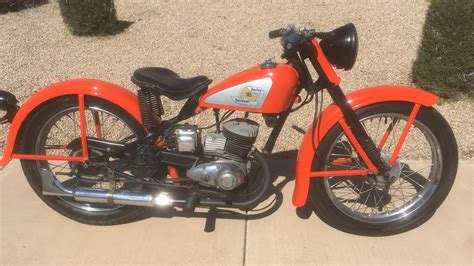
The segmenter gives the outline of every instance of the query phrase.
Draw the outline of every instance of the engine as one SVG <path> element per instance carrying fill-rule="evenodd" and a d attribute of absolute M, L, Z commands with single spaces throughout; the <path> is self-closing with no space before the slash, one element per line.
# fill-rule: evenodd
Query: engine
<path fill-rule="evenodd" d="M 209 133 L 205 138 L 202 149 L 204 156 L 216 158 L 214 161 L 198 165 L 190 169 L 186 173 L 187 176 L 205 186 L 226 190 L 231 190 L 237 187 L 243 183 L 248 172 L 248 168 L 246 165 L 246 160 L 257 138 L 259 127 L 258 123 L 248 119 L 234 119 L 222 124 L 222 132 L 217 132 Z M 176 133 L 177 146 L 180 151 L 184 151 L 193 152 L 199 149 L 195 144 L 200 138 L 199 131 L 191 128 L 185 129 L 180 129 Z"/>
<path fill-rule="evenodd" d="M 235 188 L 244 182 L 247 171 L 246 167 L 244 163 L 235 162 L 230 160 L 218 160 L 213 162 L 202 164 L 189 169 L 186 173 L 187 176 L 205 186 L 212 187 L 225 190 L 231 190 Z"/>
<path fill-rule="evenodd" d="M 256 122 L 246 119 L 233 119 L 223 124 L 221 133 L 211 133 L 206 136 L 203 150 L 205 154 L 213 154 L 220 155 L 235 156 L 237 160 L 247 159 L 246 158 L 257 138 L 259 126 Z"/>

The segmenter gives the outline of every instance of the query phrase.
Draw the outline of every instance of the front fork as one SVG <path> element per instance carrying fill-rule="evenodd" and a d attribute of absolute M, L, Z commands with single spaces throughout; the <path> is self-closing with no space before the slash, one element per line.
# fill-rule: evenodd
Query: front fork
<path fill-rule="evenodd" d="M 349 104 L 342 90 L 339 86 L 335 86 L 327 90 L 335 103 L 340 109 L 344 115 L 344 119 L 340 123 L 346 133 L 350 133 L 348 137 L 351 141 L 353 145 L 360 145 L 365 154 L 358 154 L 362 157 L 366 156 L 369 162 L 367 166 L 371 172 L 377 171 L 380 174 L 389 179 L 389 172 L 390 168 L 388 164 L 382 159 L 380 150 L 377 147 L 372 139 L 368 134 L 359 120 L 355 112 Z M 354 137 L 356 141 L 350 139 Z"/>

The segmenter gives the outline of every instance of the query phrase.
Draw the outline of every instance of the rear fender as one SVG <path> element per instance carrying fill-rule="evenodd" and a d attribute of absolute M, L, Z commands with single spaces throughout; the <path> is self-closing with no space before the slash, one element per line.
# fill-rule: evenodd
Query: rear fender
<path fill-rule="evenodd" d="M 430 93 L 414 87 L 400 86 L 378 86 L 361 89 L 347 95 L 347 99 L 353 110 L 356 110 L 366 106 L 378 103 L 394 101 L 409 102 L 416 104 L 420 104 L 424 106 L 432 106 L 437 103 L 438 97 Z M 292 202 L 294 206 L 299 207 L 305 205 L 307 198 L 309 189 L 311 168 L 314 156 L 314 152 L 311 139 L 312 133 L 312 126 L 310 126 L 305 135 L 301 144 L 297 158 L 294 193 Z M 343 116 L 342 112 L 336 105 L 332 104 L 325 109 L 316 123 L 321 123 L 319 127 L 320 131 L 315 133 L 315 144 L 317 149 L 318 139 L 323 140 L 325 136 L 336 124 Z"/>
<path fill-rule="evenodd" d="M 9 128 L 5 150 L 0 162 L 0 167 L 6 166 L 11 159 L 15 147 L 16 140 L 20 132 L 24 122 L 35 109 L 45 102 L 52 99 L 68 95 L 79 95 L 92 96 L 100 98 L 119 106 L 131 114 L 135 119 L 141 123 L 141 118 L 139 110 L 138 101 L 136 95 L 124 88 L 107 82 L 97 80 L 85 79 L 73 80 L 57 83 L 42 89 L 31 97 L 23 104 L 15 115 Z"/>

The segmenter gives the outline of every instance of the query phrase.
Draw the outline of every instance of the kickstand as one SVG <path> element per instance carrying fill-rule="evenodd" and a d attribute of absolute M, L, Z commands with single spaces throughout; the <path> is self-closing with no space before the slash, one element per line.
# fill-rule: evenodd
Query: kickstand
<path fill-rule="evenodd" d="M 217 213 L 217 209 L 214 207 L 210 207 L 207 218 L 206 217 L 206 222 L 204 230 L 206 232 L 213 232 L 215 229 L 216 219 Z"/>

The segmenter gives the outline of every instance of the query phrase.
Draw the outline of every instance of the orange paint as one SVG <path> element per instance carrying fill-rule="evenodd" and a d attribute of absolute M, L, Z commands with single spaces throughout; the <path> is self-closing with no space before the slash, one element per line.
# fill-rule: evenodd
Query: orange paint
<path fill-rule="evenodd" d="M 84 157 L 74 156 L 57 156 L 41 155 L 21 154 L 13 154 L 11 158 L 16 159 L 35 160 L 54 160 L 61 161 L 80 162 L 85 162 Z"/>
<path fill-rule="evenodd" d="M 391 132 L 392 131 L 387 129 L 384 134 L 378 145 L 378 148 L 381 149 L 382 149 L 389 137 Z"/>
<path fill-rule="evenodd" d="M 275 68 L 263 69 L 259 66 L 251 68 L 230 77 L 221 82 L 212 88 L 203 95 L 200 100 L 199 105 L 200 109 L 213 108 L 250 112 L 257 113 L 279 113 L 287 110 L 294 101 L 295 96 L 295 91 L 298 85 L 298 73 L 293 67 L 287 64 L 278 64 Z M 263 79 L 264 78 L 272 78 L 272 85 L 263 105 L 261 108 L 250 108 L 235 106 L 222 105 L 207 103 L 206 99 L 212 95 L 230 88 L 234 86 L 255 80 Z"/>
<path fill-rule="evenodd" d="M 179 177 L 179 175 L 177 169 L 175 167 L 169 166 L 168 168 L 169 172 L 169 176 L 174 179 L 180 178 Z"/>
<path fill-rule="evenodd" d="M 432 106 L 437 103 L 438 97 L 435 95 L 417 88 L 405 86 L 377 86 L 358 90 L 346 96 L 351 107 L 355 110 L 377 103 L 398 101 L 403 102 L 410 102 L 426 106 Z M 292 202 L 294 206 L 299 207 L 303 206 L 306 202 L 309 189 L 312 162 L 315 155 L 312 146 L 311 136 L 312 126 L 311 124 L 301 143 L 297 159 L 296 167 L 295 184 Z M 333 104 L 325 109 L 318 119 L 317 123 L 321 123 L 319 127 L 320 131 L 315 133 L 315 139 L 323 139 L 330 129 L 337 124 L 339 120 L 343 118 L 343 114 L 337 106 Z M 319 143 L 315 140 L 316 149 Z"/>
<path fill-rule="evenodd" d="M 316 50 L 317 58 L 316 58 L 319 64 L 326 75 L 329 81 L 330 82 L 335 86 L 339 85 L 341 79 L 337 73 L 332 65 L 330 64 L 323 51 L 316 39 L 313 39 L 312 42 L 313 46 Z"/>
<path fill-rule="evenodd" d="M 330 162 L 333 163 L 338 164 L 351 163 L 353 162 L 351 158 L 340 158 L 336 159 Z"/>
<path fill-rule="evenodd" d="M 356 149 L 357 153 L 361 156 L 363 160 L 370 170 L 371 172 L 376 173 L 377 169 L 370 160 L 358 141 L 357 140 L 351 130 L 343 118 L 339 122 L 345 134 L 351 143 L 354 148 Z"/>
<path fill-rule="evenodd" d="M 82 94 L 85 96 L 92 96 L 100 98 L 115 104 L 130 113 L 137 121 L 141 122 L 141 119 L 136 95 L 125 89 L 116 85 L 102 81 L 85 79 L 87 80 L 74 80 L 57 83 L 43 89 L 31 96 L 20 108 L 16 114 L 9 128 L 5 151 L 3 156 L 0 162 L 0 166 L 6 166 L 12 157 L 15 142 L 18 134 L 21 129 L 23 123 L 34 110 L 36 108 L 48 100 L 67 95 L 75 95 Z"/>
<path fill-rule="evenodd" d="M 415 104 L 410 114 L 404 129 L 397 144 L 391 157 L 389 161 L 389 166 L 393 166 L 396 161 L 396 160 L 406 138 L 408 134 L 418 112 L 420 108 L 420 104 Z"/>
<path fill-rule="evenodd" d="M 370 171 L 366 169 L 363 169 L 359 170 L 344 170 L 326 171 L 311 172 L 309 177 L 321 177 L 340 176 L 352 176 L 367 175 L 369 172 Z"/>
<path fill-rule="evenodd" d="M 85 108 L 84 95 L 79 93 L 78 98 L 79 109 L 80 125 L 81 140 L 83 157 L 86 160 L 88 160 L 88 155 L 87 138 L 86 131 L 87 133 L 87 128 L 85 114 Z"/>

